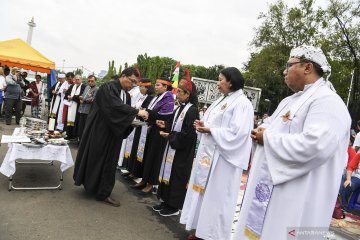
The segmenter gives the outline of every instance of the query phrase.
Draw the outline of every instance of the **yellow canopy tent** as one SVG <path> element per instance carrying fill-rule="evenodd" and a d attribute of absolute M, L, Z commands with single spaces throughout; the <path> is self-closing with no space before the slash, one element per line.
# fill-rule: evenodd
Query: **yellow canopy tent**
<path fill-rule="evenodd" d="M 55 63 L 44 56 L 43 55 L 21 39 L 11 39 L 13 40 L 0 41 L 0 65 L 2 66 L 6 65 L 10 67 L 16 67 L 23 68 L 29 70 L 41 72 L 46 73 L 50 73 L 50 70 L 55 68 Z"/>

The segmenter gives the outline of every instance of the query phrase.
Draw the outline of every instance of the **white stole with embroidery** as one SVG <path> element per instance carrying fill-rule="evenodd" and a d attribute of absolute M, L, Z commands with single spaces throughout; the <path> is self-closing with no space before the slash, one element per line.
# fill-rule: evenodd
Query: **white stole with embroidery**
<path fill-rule="evenodd" d="M 78 103 L 74 101 L 69 102 L 71 103 L 68 108 L 67 121 L 67 126 L 74 126 L 76 117 Z M 74 85 L 73 87 L 70 96 L 72 97 L 75 95 L 80 95 L 81 86 L 82 84 L 78 85 L 80 86 Z"/>
<path fill-rule="evenodd" d="M 255 240 L 260 239 L 266 214 L 267 208 L 269 204 L 274 185 L 271 178 L 265 153 L 263 146 L 258 145 L 254 159 L 260 158 L 264 159 L 260 167 L 260 171 L 255 174 L 259 174 L 256 181 L 257 183 L 255 190 L 255 194 L 251 203 L 245 228 L 244 234 L 251 239 Z M 286 134 L 290 133 L 291 120 L 293 119 L 297 112 L 306 101 L 315 93 L 317 89 L 326 83 L 322 80 L 317 81 L 294 102 L 291 102 L 291 99 L 285 104 L 283 108 L 272 116 L 273 121 L 268 127 L 268 129 L 276 129 L 277 132 Z M 279 116 L 280 113 L 284 113 L 283 115 Z"/>
<path fill-rule="evenodd" d="M 144 151 L 145 147 L 146 140 L 149 127 L 148 125 L 144 125 L 146 126 L 142 126 L 141 132 L 138 149 L 137 154 L 137 161 L 142 162 L 143 160 Z M 165 91 L 163 94 L 162 94 L 158 97 L 153 98 L 148 107 L 148 109 L 152 110 L 159 101 L 163 98 L 166 93 Z"/>
<path fill-rule="evenodd" d="M 167 143 L 165 150 L 161 167 L 160 171 L 159 180 L 160 184 L 162 182 L 166 184 L 169 184 L 171 173 L 173 160 L 176 153 L 176 150 L 174 149 L 170 146 L 168 140 Z M 193 104 L 189 103 L 187 103 L 187 104 L 183 109 L 181 113 L 178 113 L 181 107 L 177 108 L 177 109 L 174 115 L 174 117 L 172 125 L 172 130 L 170 131 L 181 132 L 182 127 L 184 120 L 185 117 L 188 110 Z"/>
<path fill-rule="evenodd" d="M 55 101 L 52 101 L 51 106 L 50 116 L 51 118 L 55 118 L 60 104 L 61 98 L 60 94 L 57 94 L 55 97 Z M 56 90 L 54 91 L 58 91 L 59 89 L 59 85 L 62 83 L 58 82 L 57 83 L 54 89 Z"/>
<path fill-rule="evenodd" d="M 125 151 L 124 156 L 125 158 L 129 158 L 131 153 L 133 142 L 134 137 L 135 133 L 135 131 L 134 129 L 128 137 L 126 143 Z M 136 109 L 140 109 L 142 104 L 146 98 L 148 96 L 146 95 L 142 95 L 135 104 L 134 106 Z"/>
<path fill-rule="evenodd" d="M 194 181 L 192 187 L 194 191 L 199 192 L 204 192 L 206 187 L 213 162 L 215 158 L 216 145 L 214 140 L 210 134 L 201 134 L 201 141 L 199 145 L 199 148 L 197 153 L 193 170 L 195 175 L 194 176 Z M 206 112 L 204 116 L 204 122 L 206 127 L 213 127 L 210 122 L 212 115 L 221 115 L 221 119 L 224 115 L 224 112 L 227 111 L 228 107 L 235 102 L 238 97 L 243 94 L 242 90 L 238 90 L 230 95 L 220 98 L 213 103 Z"/>

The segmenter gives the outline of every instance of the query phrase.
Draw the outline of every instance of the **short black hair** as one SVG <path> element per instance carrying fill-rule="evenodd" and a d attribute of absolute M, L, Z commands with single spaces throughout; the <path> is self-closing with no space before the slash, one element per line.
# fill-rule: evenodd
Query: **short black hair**
<path fill-rule="evenodd" d="M 313 65 L 315 73 L 320 77 L 323 77 L 324 73 L 324 72 L 320 65 L 319 64 L 307 59 L 303 57 L 301 57 L 300 60 L 301 63 L 311 63 Z"/>
<path fill-rule="evenodd" d="M 75 76 L 73 72 L 70 72 L 66 73 L 66 78 L 71 77 L 72 78 L 76 77 Z"/>
<path fill-rule="evenodd" d="M 360 120 L 359 121 L 358 119 L 357 124 L 360 128 Z"/>
<path fill-rule="evenodd" d="M 230 82 L 231 84 L 230 90 L 232 91 L 236 91 L 244 88 L 244 83 L 245 81 L 241 73 L 237 68 L 233 67 L 229 67 L 224 69 L 220 72 L 226 79 L 226 80 Z"/>
<path fill-rule="evenodd" d="M 41 75 L 37 74 L 36 73 L 35 78 L 40 77 L 41 80 Z"/>
<path fill-rule="evenodd" d="M 128 68 L 127 68 L 122 71 L 120 76 L 124 75 L 128 77 L 134 75 L 137 77 L 141 76 L 139 75 L 139 71 L 135 68 L 134 67 L 130 67 Z"/>
<path fill-rule="evenodd" d="M 190 94 L 189 98 L 189 102 L 196 106 L 197 108 L 199 104 L 198 98 L 196 86 L 193 82 L 191 82 L 192 86 L 192 92 Z"/>
<path fill-rule="evenodd" d="M 6 66 L 4 69 L 4 72 L 5 76 L 9 75 L 10 73 L 10 68 Z"/>
<path fill-rule="evenodd" d="M 87 79 L 92 78 L 94 77 L 96 82 L 97 79 L 96 76 L 92 74 L 87 77 L 89 78 Z"/>

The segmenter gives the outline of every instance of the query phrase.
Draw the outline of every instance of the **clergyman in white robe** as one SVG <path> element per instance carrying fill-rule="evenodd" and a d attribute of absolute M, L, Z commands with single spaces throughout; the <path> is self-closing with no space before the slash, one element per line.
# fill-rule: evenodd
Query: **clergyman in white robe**
<path fill-rule="evenodd" d="M 322 68 L 324 72 L 330 69 L 322 51 L 310 46 L 304 46 L 292 51 L 287 68 L 284 73 L 287 84 L 301 81 L 302 77 L 314 76 L 314 81 L 308 84 L 303 85 L 303 89 L 292 95 L 282 100 L 273 115 L 264 122 L 260 127 L 265 128 L 263 132 L 263 145 L 258 144 L 252 164 L 239 217 L 235 239 L 240 240 L 248 239 L 279 240 L 291 239 L 301 230 L 328 231 L 340 184 L 342 174 L 347 158 L 347 148 L 351 119 L 344 103 L 340 97 L 328 87 L 327 82 L 317 74 L 311 71 L 311 65 L 306 59 L 316 63 Z M 255 140 L 259 141 L 258 135 L 254 135 Z"/>
<path fill-rule="evenodd" d="M 185 200 L 182 211 L 180 222 L 186 225 L 186 230 L 196 229 L 196 237 L 204 239 L 230 239 L 232 224 L 235 212 L 237 199 L 240 188 L 243 169 L 247 169 L 251 150 L 251 142 L 250 133 L 253 126 L 253 119 L 254 113 L 253 106 L 244 94 L 242 89 L 230 93 L 227 97 L 219 99 L 212 104 L 206 112 L 203 119 L 204 125 L 210 128 L 211 133 L 201 133 L 201 139 L 199 147 L 192 171 Z M 201 192 L 194 190 L 195 186 L 194 181 L 197 176 L 197 168 L 204 156 L 211 158 L 212 163 L 205 190 Z M 213 145 L 215 150 L 210 153 L 205 149 Z"/>
<path fill-rule="evenodd" d="M 59 93 L 61 101 L 60 104 L 57 117 L 57 124 L 56 129 L 62 131 L 63 131 L 64 127 L 63 118 L 63 112 L 65 100 L 67 103 L 67 101 L 65 98 L 65 93 L 70 86 L 69 82 L 67 81 L 65 81 L 61 86 L 59 90 Z"/>

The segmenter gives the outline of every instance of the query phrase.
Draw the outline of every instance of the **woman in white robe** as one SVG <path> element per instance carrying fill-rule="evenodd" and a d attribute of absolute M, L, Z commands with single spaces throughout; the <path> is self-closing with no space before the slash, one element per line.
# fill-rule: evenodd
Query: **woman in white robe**
<path fill-rule="evenodd" d="M 195 239 L 195 236 L 204 239 L 230 239 L 232 225 L 243 169 L 247 169 L 251 150 L 251 142 L 250 133 L 253 126 L 253 118 L 254 112 L 252 104 L 243 93 L 244 80 L 239 70 L 235 68 L 231 67 L 222 70 L 219 76 L 218 90 L 225 95 L 213 103 L 206 112 L 202 121 L 195 121 L 196 130 L 202 134 L 200 143 L 196 158 L 194 163 L 182 212 L 180 223 L 185 224 L 187 230 L 196 229 L 195 235 L 190 235 L 188 239 Z"/>
<path fill-rule="evenodd" d="M 347 158 L 347 146 L 351 119 L 344 103 L 338 95 L 330 89 L 327 82 L 321 78 L 323 72 L 329 70 L 329 66 L 324 55 L 321 50 L 310 46 L 302 46 L 292 50 L 284 75 L 286 84 L 296 93 L 284 99 L 270 118 L 259 128 L 253 131 L 252 136 L 258 143 L 254 157 L 240 213 L 235 239 L 241 240 L 246 239 L 283 240 L 296 237 L 299 230 L 318 231 L 326 231 L 329 227 L 340 183 L 341 177 Z"/>

